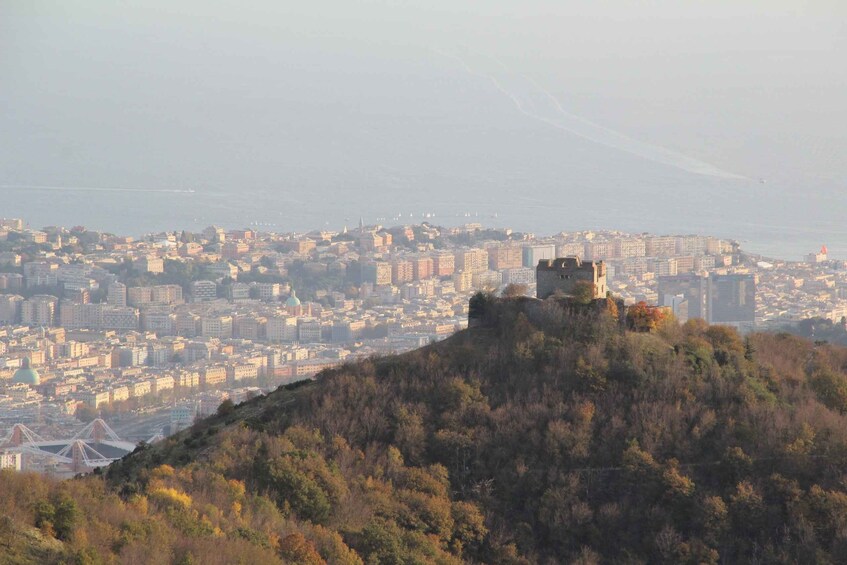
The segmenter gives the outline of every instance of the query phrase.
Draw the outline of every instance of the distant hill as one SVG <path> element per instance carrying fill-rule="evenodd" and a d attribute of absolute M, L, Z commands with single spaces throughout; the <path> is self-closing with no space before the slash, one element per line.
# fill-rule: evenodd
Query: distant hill
<path fill-rule="evenodd" d="M 58 483 L 30 475 L 0 474 L 0 545 L 1 563 L 366 563 L 370 564 L 455 563 L 839 563 L 847 552 L 847 349 L 786 335 L 756 334 L 743 338 L 728 328 L 664 321 L 652 332 L 628 332 L 604 306 L 564 306 L 555 300 L 485 299 L 474 304 L 479 326 L 412 353 L 357 362 L 323 374 L 317 381 L 290 386 L 235 407 L 224 404 L 218 414 L 155 446 L 142 447 L 100 475 Z M 21 539 L 38 533 L 44 550 L 38 555 Z"/>

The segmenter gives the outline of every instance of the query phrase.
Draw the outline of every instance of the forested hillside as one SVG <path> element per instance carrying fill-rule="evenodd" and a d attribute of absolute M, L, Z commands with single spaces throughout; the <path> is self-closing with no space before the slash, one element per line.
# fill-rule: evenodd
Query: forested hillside
<path fill-rule="evenodd" d="M 366 563 L 370 564 L 531 563 L 840 563 L 847 551 L 847 349 L 784 335 L 755 334 L 744 339 L 728 328 L 664 321 L 652 332 L 630 332 L 614 319 L 614 308 L 515 299 L 477 299 L 474 314 L 480 325 L 413 353 L 359 362 L 323 374 L 317 382 L 288 387 L 234 408 L 223 406 L 218 415 L 155 446 L 140 448 L 102 475 L 58 483 L 26 475 L 0 474 L 0 561 L 27 563 Z"/>

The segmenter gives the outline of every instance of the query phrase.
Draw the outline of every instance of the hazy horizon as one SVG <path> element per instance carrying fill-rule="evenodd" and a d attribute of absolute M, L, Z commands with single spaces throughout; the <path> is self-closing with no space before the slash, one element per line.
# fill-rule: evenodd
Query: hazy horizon
<path fill-rule="evenodd" d="M 78 224 L 125 233 L 261 222 L 292 230 L 354 225 L 360 217 L 389 224 L 401 212 L 409 222 L 435 212 L 434 223 L 460 221 L 466 211 L 487 224 L 545 233 L 588 228 L 711 234 L 742 240 L 747 249 L 793 259 L 826 243 L 834 256 L 847 257 L 845 216 L 847 74 L 847 8 L 835 3 L 653 3 L 636 7 L 620 1 L 587 6 L 572 2 L 489 3 L 435 2 L 423 7 L 376 2 L 308 4 L 193 2 L 110 3 L 78 0 L 61 4 L 15 1 L 0 5 L 0 174 L 1 216 L 23 216 L 35 225 Z"/>

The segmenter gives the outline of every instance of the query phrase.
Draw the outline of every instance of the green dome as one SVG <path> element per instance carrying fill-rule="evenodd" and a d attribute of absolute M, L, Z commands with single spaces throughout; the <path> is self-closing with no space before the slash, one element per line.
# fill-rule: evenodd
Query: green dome
<path fill-rule="evenodd" d="M 294 290 L 292 288 L 290 295 L 284 304 L 288 307 L 296 307 L 301 305 L 301 301 L 297 298 Z"/>
<path fill-rule="evenodd" d="M 16 371 L 13 376 L 12 382 L 16 384 L 20 383 L 35 386 L 40 384 L 40 375 L 35 369 L 31 368 L 30 358 L 24 358 L 21 368 Z"/>

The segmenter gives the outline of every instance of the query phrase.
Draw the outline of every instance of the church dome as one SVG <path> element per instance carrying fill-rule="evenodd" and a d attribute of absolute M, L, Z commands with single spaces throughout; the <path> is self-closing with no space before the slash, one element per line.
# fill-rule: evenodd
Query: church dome
<path fill-rule="evenodd" d="M 285 303 L 286 307 L 292 307 L 290 308 L 296 307 L 301 305 L 301 301 L 297 297 L 295 292 L 292 288 L 290 295 Z"/>
<path fill-rule="evenodd" d="M 35 369 L 31 368 L 31 363 L 29 358 L 24 358 L 22 365 L 13 375 L 12 382 L 16 384 L 20 383 L 35 386 L 40 385 L 40 375 Z"/>

